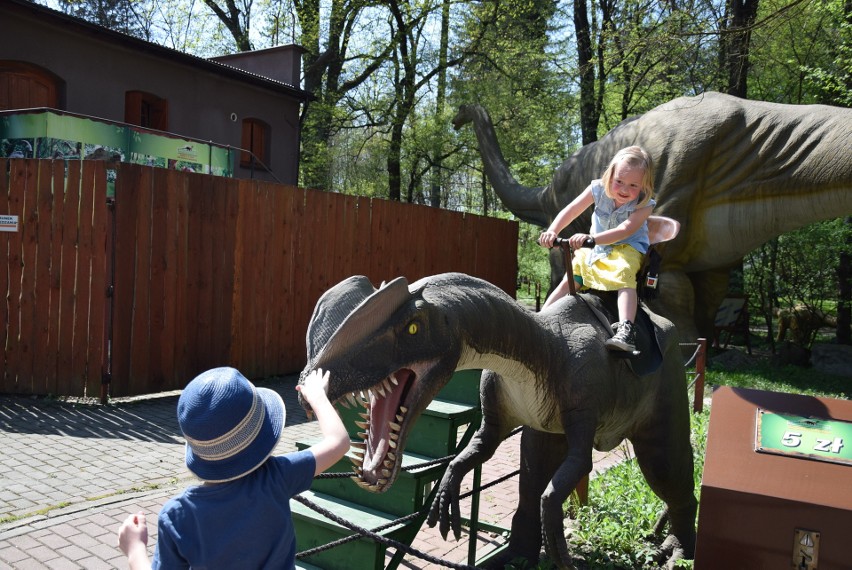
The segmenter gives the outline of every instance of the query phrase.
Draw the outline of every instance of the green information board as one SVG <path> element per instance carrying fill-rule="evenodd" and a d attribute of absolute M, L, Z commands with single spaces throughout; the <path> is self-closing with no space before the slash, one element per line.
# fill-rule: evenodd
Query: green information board
<path fill-rule="evenodd" d="M 782 414 L 758 408 L 756 425 L 755 448 L 757 452 L 777 454 L 842 464 L 852 465 L 852 422 Z"/>

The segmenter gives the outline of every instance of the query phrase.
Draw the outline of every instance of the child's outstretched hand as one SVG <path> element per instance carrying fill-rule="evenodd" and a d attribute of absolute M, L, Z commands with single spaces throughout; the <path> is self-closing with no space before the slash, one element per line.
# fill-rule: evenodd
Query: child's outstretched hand
<path fill-rule="evenodd" d="M 315 369 L 308 374 L 303 383 L 296 386 L 296 389 L 309 406 L 313 407 L 321 399 L 327 399 L 326 389 L 330 378 L 330 374 L 327 370 L 324 374 L 322 369 Z M 312 413 L 309 407 L 305 410 L 311 419 Z"/>
<path fill-rule="evenodd" d="M 139 512 L 128 516 L 124 521 L 118 531 L 118 545 L 120 549 L 128 558 L 130 568 L 149 568 L 147 551 L 148 535 L 145 513 L 140 510 Z"/>

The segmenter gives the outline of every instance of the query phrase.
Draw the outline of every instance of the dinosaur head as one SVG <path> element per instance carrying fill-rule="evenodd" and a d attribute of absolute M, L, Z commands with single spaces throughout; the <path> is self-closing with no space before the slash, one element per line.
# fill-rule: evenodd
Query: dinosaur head
<path fill-rule="evenodd" d="M 452 319 L 427 298 L 423 287 L 410 291 L 406 280 L 400 277 L 376 290 L 363 275 L 347 279 L 330 289 L 319 299 L 308 327 L 307 338 L 308 362 L 300 377 L 301 383 L 311 370 L 319 368 L 330 372 L 328 395 L 331 402 L 362 407 L 362 422 L 356 422 L 361 431 L 362 442 L 353 445 L 358 449 L 353 459 L 356 483 L 373 492 L 383 492 L 391 486 L 398 474 L 406 441 L 412 425 L 438 392 L 449 380 L 459 359 L 460 349 Z"/>

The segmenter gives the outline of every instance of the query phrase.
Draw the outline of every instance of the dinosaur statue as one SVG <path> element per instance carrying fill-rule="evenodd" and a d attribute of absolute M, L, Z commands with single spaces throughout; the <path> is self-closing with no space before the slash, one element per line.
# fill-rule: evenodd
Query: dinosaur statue
<path fill-rule="evenodd" d="M 352 276 L 328 290 L 317 303 L 307 331 L 307 362 L 300 381 L 315 367 L 330 371 L 329 400 L 363 405 L 363 442 L 352 444 L 360 450 L 355 462 L 355 480 L 372 492 L 384 492 L 396 481 L 410 428 L 456 370 L 484 368 L 480 386 L 483 422 L 471 441 L 448 466 L 426 522 L 438 525 L 445 539 L 450 528 L 460 537 L 459 486 L 465 474 L 492 456 L 503 439 L 517 426 L 523 426 L 518 509 L 513 517 L 508 551 L 493 567 L 516 557 L 537 561 L 543 540 L 548 557 L 561 568 L 574 567 L 564 533 L 563 505 L 577 484 L 592 470 L 592 449 L 610 450 L 628 437 L 648 484 L 665 503 L 670 532 L 660 547 L 670 566 L 694 553 L 696 509 L 687 386 L 676 330 L 668 320 L 649 314 L 648 339 L 657 338 L 656 348 L 643 351 L 659 355 L 657 365 L 638 375 L 626 360 L 613 357 L 604 347 L 615 312 L 614 296 L 608 301 L 589 294 L 569 296 L 538 313 L 529 311 L 493 284 L 464 274 L 448 273 L 423 278 L 410 285 L 401 277 L 376 290 L 365 276 Z"/>
<path fill-rule="evenodd" d="M 558 212 L 593 180 L 599 178 L 611 158 L 620 149 L 637 143 L 649 151 L 656 161 L 657 214 L 673 217 L 683 225 L 679 236 L 666 247 L 660 279 L 661 296 L 649 303 L 655 311 L 674 321 L 684 340 L 700 337 L 712 338 L 715 312 L 728 291 L 728 272 L 750 251 L 778 235 L 815 222 L 852 214 L 852 109 L 813 105 L 786 105 L 741 99 L 712 92 L 675 99 L 639 116 L 625 120 L 598 141 L 583 146 L 557 169 L 547 187 L 525 187 L 515 180 L 502 156 L 490 117 L 480 105 L 462 105 L 453 122 L 456 129 L 472 122 L 487 176 L 496 193 L 509 210 L 524 221 L 547 228 Z M 565 274 L 562 257 L 551 251 L 551 290 Z M 591 212 L 587 212 L 565 230 L 563 236 L 589 229 Z"/>

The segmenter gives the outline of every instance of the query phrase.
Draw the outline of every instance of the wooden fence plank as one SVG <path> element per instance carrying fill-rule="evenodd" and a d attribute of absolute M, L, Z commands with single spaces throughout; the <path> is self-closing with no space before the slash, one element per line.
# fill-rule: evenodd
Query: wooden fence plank
<path fill-rule="evenodd" d="M 95 171 L 95 182 L 91 217 L 86 220 L 91 226 L 91 244 L 90 311 L 88 345 L 87 395 L 94 396 L 100 394 L 104 398 L 106 394 L 100 392 L 105 388 L 102 383 L 105 368 L 104 361 L 106 357 L 105 346 L 106 324 L 105 320 L 107 303 L 106 294 L 106 267 L 107 210 L 106 197 L 107 187 L 106 164 L 102 161 L 91 161 L 90 165 Z"/>
<path fill-rule="evenodd" d="M 149 326 L 151 315 L 151 291 L 150 287 L 152 235 L 155 233 L 152 228 L 153 194 L 153 178 L 155 169 L 143 169 L 135 197 L 134 207 L 137 215 L 135 219 L 136 233 L 134 279 L 134 302 L 133 319 L 131 325 L 131 380 L 133 384 L 150 382 L 151 368 L 149 360 L 151 352 L 151 331 Z"/>
<path fill-rule="evenodd" d="M 37 217 L 38 192 L 37 169 L 38 160 L 25 160 L 24 173 L 26 189 L 23 199 L 23 217 L 21 221 L 21 255 L 22 265 L 20 299 L 18 311 L 20 320 L 19 330 L 20 340 L 19 346 L 20 356 L 19 364 L 21 373 L 25 373 L 28 377 L 19 376 L 19 386 L 25 387 L 25 393 L 38 393 L 38 383 L 34 375 L 34 360 L 39 348 L 33 345 L 36 313 L 36 269 L 38 230 Z"/>
<path fill-rule="evenodd" d="M 112 380 L 112 395 L 121 396 L 133 394 L 134 390 L 131 375 L 131 353 L 133 309 L 135 286 L 134 278 L 135 272 L 136 226 L 135 221 L 136 213 L 134 205 L 143 170 L 141 166 L 124 163 L 119 166 L 117 181 L 114 212 L 115 220 L 114 257 L 116 261 L 115 268 L 113 294 L 113 322 L 111 360 Z"/>
<path fill-rule="evenodd" d="M 32 327 L 31 345 L 33 349 L 33 388 L 36 393 L 56 393 L 54 378 L 48 373 L 50 328 L 53 318 L 51 311 L 51 289 L 50 276 L 52 232 L 53 197 L 53 168 L 55 163 L 51 161 L 36 161 L 37 165 L 36 230 L 36 240 L 34 246 L 35 277 L 34 281 L 35 293 L 33 300 Z"/>
<path fill-rule="evenodd" d="M 90 338 L 89 333 L 91 313 L 90 308 L 92 300 L 91 296 L 92 256 L 92 218 L 96 179 L 99 173 L 88 164 L 84 163 L 81 170 L 79 190 L 79 205 L 74 222 L 77 227 L 77 277 L 75 281 L 75 304 L 76 308 L 74 323 L 74 352 L 71 368 L 79 373 L 77 390 L 85 392 L 88 382 L 90 359 Z"/>
<path fill-rule="evenodd" d="M 52 178 L 51 206 L 50 259 L 49 273 L 50 287 L 50 313 L 47 323 L 48 337 L 43 356 L 50 385 L 53 393 L 62 394 L 71 393 L 72 385 L 65 374 L 59 374 L 58 364 L 60 347 L 60 338 L 59 333 L 62 314 L 61 263 L 63 250 L 64 190 L 66 175 L 65 162 L 52 162 L 53 167 Z"/>
<path fill-rule="evenodd" d="M 213 259 L 211 281 L 213 304 L 211 315 L 211 343 L 215 350 L 215 358 L 208 366 L 223 366 L 228 364 L 228 358 L 231 348 L 231 325 L 235 267 L 234 258 L 234 248 L 236 232 L 236 223 L 238 208 L 238 193 L 227 179 L 217 177 L 212 180 L 213 212 Z"/>
<path fill-rule="evenodd" d="M 232 366 L 242 370 L 244 365 L 243 348 L 245 331 L 243 325 L 244 320 L 243 309 L 244 286 L 245 252 L 245 230 L 244 226 L 248 223 L 246 219 L 250 214 L 246 198 L 249 188 L 241 182 L 232 186 L 232 191 L 236 194 L 237 210 L 235 214 L 235 227 L 233 248 L 234 266 L 233 284 L 230 317 L 230 341 L 229 360 Z"/>
<path fill-rule="evenodd" d="M 175 294 L 175 316 L 176 320 L 174 334 L 175 342 L 174 353 L 175 365 L 174 378 L 176 383 L 172 388 L 182 388 L 193 378 L 189 365 L 190 359 L 188 337 L 194 326 L 190 312 L 190 300 L 191 292 L 188 287 L 190 267 L 189 257 L 190 253 L 189 246 L 190 226 L 189 181 L 194 178 L 187 175 L 178 176 L 180 186 L 170 189 L 174 194 L 176 211 L 175 228 L 177 243 L 177 257 L 175 264 L 177 279 Z"/>
<path fill-rule="evenodd" d="M 3 176 L 6 177 L 7 165 L 9 173 L 7 180 L 8 190 L 6 196 L 4 212 L 18 217 L 18 229 L 14 232 L 4 232 L 5 250 L 7 254 L 6 271 L 8 278 L 5 282 L 4 291 L 8 300 L 3 342 L 4 354 L 3 388 L 6 392 L 30 394 L 30 370 L 22 371 L 22 361 L 25 354 L 22 349 L 20 341 L 21 309 L 20 301 L 21 295 L 21 279 L 23 272 L 23 226 L 25 218 L 25 207 L 28 179 L 27 163 L 22 160 L 4 160 Z"/>
<path fill-rule="evenodd" d="M 300 226 L 294 220 L 294 210 L 296 201 L 301 199 L 303 192 L 295 187 L 285 187 L 278 194 L 282 202 L 278 213 L 282 231 L 280 272 L 276 297 L 283 302 L 278 303 L 281 333 L 280 338 L 281 346 L 277 371 L 286 370 L 290 366 L 304 357 L 304 337 L 298 339 L 294 330 L 294 316 L 297 288 L 294 281 L 299 277 L 294 270 L 298 234 Z"/>
<path fill-rule="evenodd" d="M 157 358 L 160 367 L 161 381 L 164 389 L 170 389 L 176 385 L 183 387 L 182 379 L 177 373 L 176 367 L 178 346 L 183 344 L 184 339 L 177 336 L 182 315 L 178 315 L 178 290 L 183 285 L 178 266 L 179 261 L 180 241 L 182 235 L 179 198 L 183 191 L 182 179 L 175 170 L 165 169 L 155 178 L 154 191 L 154 206 L 155 216 L 159 215 L 162 219 L 162 227 L 158 240 L 161 244 L 162 250 L 154 259 L 160 273 L 158 285 L 151 284 L 153 297 L 161 296 L 162 300 L 159 304 L 161 327 L 157 342 L 152 343 L 152 350 L 158 351 Z M 152 324 L 152 328 L 156 331 L 156 326 Z"/>
<path fill-rule="evenodd" d="M 189 177 L 187 193 L 188 198 L 187 255 L 186 316 L 188 324 L 186 338 L 187 351 L 185 375 L 190 379 L 205 369 L 203 364 L 206 358 L 206 347 L 204 343 L 209 327 L 208 317 L 203 314 L 209 305 L 202 302 L 205 285 L 205 270 L 209 274 L 209 256 L 213 254 L 205 245 L 205 239 L 209 236 L 204 236 L 205 219 L 203 177 Z"/>
<path fill-rule="evenodd" d="M 158 391 L 164 391 L 166 384 L 163 353 L 169 343 L 173 342 L 172 332 L 166 330 L 166 300 L 167 294 L 165 284 L 167 268 L 166 252 L 168 248 L 167 240 L 169 236 L 168 219 L 168 186 L 170 170 L 166 169 L 155 169 L 153 173 L 151 186 L 150 253 L 149 272 L 148 276 L 150 341 L 148 345 L 148 383 Z"/>
<path fill-rule="evenodd" d="M 77 305 L 77 289 L 79 250 L 78 214 L 79 212 L 81 173 L 82 166 L 80 162 L 73 161 L 69 162 L 62 202 L 62 216 L 56 220 L 60 225 L 61 233 L 60 292 L 60 320 L 57 332 L 59 353 L 57 361 L 57 366 L 63 377 L 62 382 L 68 386 L 81 388 L 86 385 L 82 371 L 74 368 L 74 355 L 78 345 L 85 342 L 74 337 L 75 325 L 78 311 L 83 309 Z M 65 395 L 76 394 L 78 390 L 68 391 Z"/>
<path fill-rule="evenodd" d="M 1 302 L 0 307 L 0 354 L 0 391 L 7 392 L 7 372 L 8 368 L 6 364 L 8 339 L 8 324 L 10 320 L 10 314 L 7 302 Z M 10 246 L 14 231 L 2 231 L 0 235 L 0 297 L 10 289 L 9 274 L 11 261 Z M 0 160 L 0 214 L 13 215 L 10 204 L 11 182 L 8 174 L 10 164 L 9 160 Z"/>
<path fill-rule="evenodd" d="M 264 184 L 268 188 L 267 201 L 267 208 L 270 213 L 271 232 L 269 237 L 270 245 L 270 266 L 266 273 L 267 277 L 264 306 L 268 325 L 268 336 L 266 354 L 264 361 L 264 376 L 274 375 L 281 369 L 284 346 L 282 339 L 284 335 L 284 321 L 287 317 L 283 310 L 283 304 L 274 302 L 281 293 L 281 283 L 289 262 L 284 252 L 289 241 L 282 212 L 289 189 L 270 184 Z"/>
<path fill-rule="evenodd" d="M 369 269 L 365 273 L 375 285 L 387 279 L 390 272 L 387 266 L 387 249 L 389 245 L 387 226 L 389 222 L 387 214 L 387 202 L 380 200 L 372 199 L 370 213 L 370 231 L 371 251 L 368 259 Z"/>

